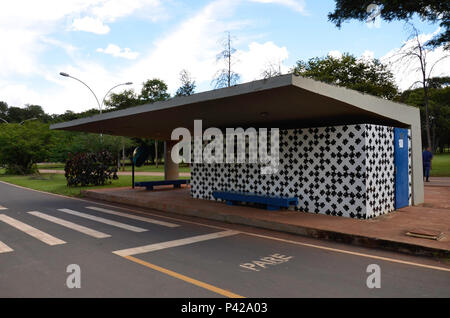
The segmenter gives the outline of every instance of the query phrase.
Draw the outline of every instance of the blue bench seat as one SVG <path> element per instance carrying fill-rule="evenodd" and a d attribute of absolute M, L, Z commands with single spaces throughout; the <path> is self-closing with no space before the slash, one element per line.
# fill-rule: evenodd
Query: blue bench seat
<path fill-rule="evenodd" d="M 239 202 L 250 202 L 254 203 L 263 204 L 267 206 L 267 210 L 279 210 L 281 206 L 287 208 L 291 205 L 298 206 L 298 198 L 294 197 L 281 197 L 275 196 L 259 195 L 254 193 L 250 193 L 229 191 L 213 191 L 213 198 L 218 199 L 225 200 L 228 205 L 234 205 Z"/>
<path fill-rule="evenodd" d="M 182 184 L 187 184 L 189 180 L 185 179 L 179 179 L 175 180 L 165 180 L 155 181 L 139 182 L 135 182 L 135 186 L 138 187 L 146 187 L 146 190 L 153 190 L 154 185 L 155 186 L 166 185 L 173 185 L 175 189 L 176 188 L 180 188 Z"/>

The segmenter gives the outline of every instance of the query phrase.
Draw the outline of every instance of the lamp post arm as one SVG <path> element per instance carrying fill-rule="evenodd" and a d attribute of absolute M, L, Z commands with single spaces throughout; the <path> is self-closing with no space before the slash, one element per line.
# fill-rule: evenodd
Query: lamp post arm
<path fill-rule="evenodd" d="M 80 80 L 72 76 L 68 75 L 68 77 L 70 77 L 78 81 L 87 87 L 91 92 L 94 96 L 97 102 L 100 112 L 100 114 L 102 113 L 102 109 L 98 99 L 95 93 L 94 92 L 87 84 Z"/>
<path fill-rule="evenodd" d="M 102 106 L 104 106 L 104 103 L 106 98 L 111 91 L 115 88 L 122 85 L 128 85 L 125 83 L 121 83 L 123 84 L 118 84 L 113 87 L 109 90 L 108 91 L 105 95 L 102 100 Z"/>

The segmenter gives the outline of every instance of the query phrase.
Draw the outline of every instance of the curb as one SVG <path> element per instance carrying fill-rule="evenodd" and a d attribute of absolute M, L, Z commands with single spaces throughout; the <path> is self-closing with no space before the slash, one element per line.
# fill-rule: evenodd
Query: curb
<path fill-rule="evenodd" d="M 121 197 L 119 198 L 102 193 L 94 192 L 84 190 L 80 193 L 87 198 L 128 205 L 157 210 L 162 212 L 194 217 L 223 222 L 226 223 L 243 225 L 292 234 L 304 236 L 318 239 L 322 239 L 359 246 L 380 249 L 414 255 L 431 257 L 446 258 L 450 258 L 450 250 L 440 249 L 402 242 L 350 234 L 295 225 L 245 217 L 223 213 L 216 213 L 196 208 L 190 208 L 164 201 L 140 202 L 133 201 L 133 198 Z"/>

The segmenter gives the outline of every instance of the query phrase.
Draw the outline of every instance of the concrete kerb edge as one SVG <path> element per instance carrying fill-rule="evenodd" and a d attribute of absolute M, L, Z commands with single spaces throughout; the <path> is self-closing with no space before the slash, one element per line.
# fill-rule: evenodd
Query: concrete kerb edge
<path fill-rule="evenodd" d="M 408 243 L 369 237 L 306 227 L 302 226 L 279 223 L 264 220 L 248 218 L 240 216 L 221 213 L 213 213 L 196 209 L 187 209 L 183 206 L 183 212 L 180 212 L 177 205 L 165 202 L 152 202 L 151 206 L 135 201 L 131 198 L 115 198 L 102 193 L 87 191 L 83 190 L 82 195 L 87 198 L 128 205 L 154 209 L 163 212 L 218 221 L 233 224 L 243 225 L 292 234 L 319 239 L 324 239 L 337 242 L 359 246 L 387 250 L 407 254 L 431 257 L 450 258 L 450 250 L 439 249 Z"/>

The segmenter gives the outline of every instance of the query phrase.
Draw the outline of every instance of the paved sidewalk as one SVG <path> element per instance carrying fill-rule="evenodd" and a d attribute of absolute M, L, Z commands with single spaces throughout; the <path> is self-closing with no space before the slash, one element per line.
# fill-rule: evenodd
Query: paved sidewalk
<path fill-rule="evenodd" d="M 431 186 L 435 186 L 442 187 L 442 186 L 446 187 L 450 187 L 450 177 L 431 177 L 429 178 L 430 182 L 424 182 L 424 184 L 426 187 Z"/>
<path fill-rule="evenodd" d="M 361 220 L 317 214 L 289 211 L 271 211 L 243 206 L 230 206 L 219 202 L 195 199 L 190 197 L 188 189 L 184 188 L 176 190 L 162 187 L 154 191 L 146 191 L 142 189 L 121 188 L 89 190 L 83 192 L 86 197 L 100 200 L 131 205 L 172 213 L 246 225 L 317 238 L 326 239 L 358 245 L 385 249 L 420 255 L 450 257 L 450 187 L 442 186 L 425 186 L 425 205 L 403 208 L 375 219 Z M 407 236 L 406 232 L 415 229 L 420 229 L 443 232 L 443 236 L 439 241 Z"/>

